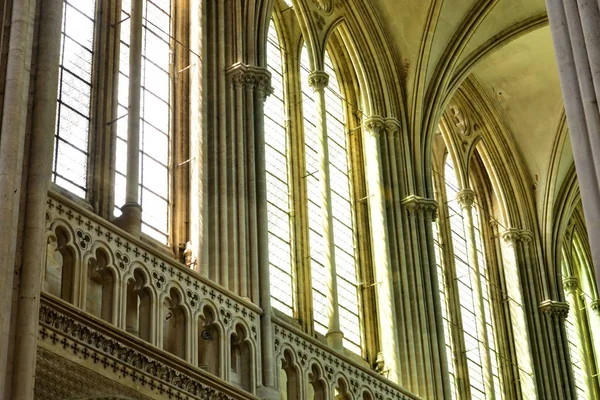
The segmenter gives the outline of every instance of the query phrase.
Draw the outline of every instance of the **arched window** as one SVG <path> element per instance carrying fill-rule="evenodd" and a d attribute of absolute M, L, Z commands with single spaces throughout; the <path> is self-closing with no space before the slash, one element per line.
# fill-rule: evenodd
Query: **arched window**
<path fill-rule="evenodd" d="M 501 400 L 502 394 L 491 297 L 490 293 L 491 289 L 488 273 L 480 217 L 480 207 L 476 199 L 472 207 L 472 227 L 468 226 L 465 210 L 458 201 L 461 190 L 452 161 L 447 154 L 444 165 L 443 184 L 443 193 L 438 193 L 438 203 L 447 208 L 440 212 L 446 217 L 446 221 L 440 221 L 440 229 L 447 229 L 448 247 L 444 253 L 449 259 L 441 260 L 438 250 L 436 254 L 438 265 L 438 277 L 440 284 L 443 318 L 445 327 L 449 366 L 453 397 L 461 397 L 458 393 L 468 390 L 472 399 L 484 399 L 490 396 L 485 384 L 486 369 L 491 373 L 492 389 L 496 398 Z M 456 378 L 455 365 L 465 365 L 468 376 L 468 386 L 461 390 L 455 385 L 460 384 Z M 474 260 L 469 257 L 470 245 L 476 251 L 478 274 L 475 269 Z M 484 318 L 486 337 L 480 330 L 481 326 L 478 322 L 478 318 Z M 474 243 L 469 243 L 470 228 L 473 230 Z M 464 349 L 463 354 L 452 344 L 459 343 Z M 448 298 L 455 298 L 455 303 L 449 305 Z M 454 313 L 448 311 L 451 306 L 457 308 Z M 481 295 L 477 289 L 478 285 L 481 289 Z M 451 315 L 455 315 L 456 320 L 452 319 Z"/>
<path fill-rule="evenodd" d="M 287 159 L 288 149 L 285 122 L 284 84 L 283 77 L 283 59 L 278 36 L 273 20 L 270 25 L 267 44 L 267 60 L 270 73 L 273 92 L 267 99 L 265 105 L 265 148 L 269 242 L 269 257 L 271 281 L 271 298 L 273 306 L 287 315 L 293 316 L 294 307 L 293 273 L 291 260 L 289 184 Z"/>
<path fill-rule="evenodd" d="M 355 251 L 351 190 L 351 182 L 346 127 L 346 111 L 337 74 L 328 50 L 325 54 L 325 71 L 329 77 L 329 83 L 325 90 L 325 103 L 333 225 L 337 281 L 337 290 L 341 329 L 344 334 L 345 347 L 357 354 L 361 354 L 361 327 L 358 288 L 358 272 Z M 301 64 L 301 79 L 303 102 L 304 130 L 309 239 L 312 280 L 312 289 L 315 331 L 326 335 L 328 328 L 328 318 L 326 277 L 328 273 L 324 265 L 323 230 L 321 214 L 321 185 L 319 181 L 319 163 L 317 122 L 317 112 L 312 90 L 308 84 L 309 66 L 307 46 L 302 49 Z"/>
<path fill-rule="evenodd" d="M 95 14 L 96 6 L 95 0 L 87 0 L 69 1 L 65 0 L 64 4 L 59 75 L 57 115 L 57 124 L 55 133 L 52 181 L 80 197 L 86 198 L 88 187 L 87 181 L 88 167 L 91 95 L 92 91 L 92 67 L 94 51 Z"/>
<path fill-rule="evenodd" d="M 571 240 L 563 244 L 562 253 L 562 270 L 565 298 L 569 305 L 569 311 L 564 323 L 569 347 L 570 358 L 574 381 L 578 399 L 589 399 L 596 398 L 600 392 L 600 388 L 598 380 L 598 366 L 595 354 L 599 346 L 593 338 L 592 333 L 598 330 L 600 324 L 597 317 L 591 308 L 592 304 L 597 303 L 597 296 L 594 284 L 589 255 L 579 230 L 584 230 L 576 218 L 572 218 L 573 224 Z M 575 210 L 574 216 L 579 212 Z"/>
<path fill-rule="evenodd" d="M 172 35 L 171 0 L 158 1 L 143 0 L 143 10 L 142 75 L 139 153 L 140 151 L 139 200 L 143 210 L 142 221 L 142 231 L 162 243 L 168 244 L 170 227 L 171 175 L 172 117 L 171 110 L 172 86 L 171 75 L 172 55 Z M 115 189 L 115 216 L 121 215 L 119 207 L 125 203 L 125 197 L 127 162 L 127 114 L 128 102 L 129 48 L 131 0 L 122 0 L 121 25 L 118 100 L 118 117 L 122 117 L 117 122 L 117 135 Z"/>

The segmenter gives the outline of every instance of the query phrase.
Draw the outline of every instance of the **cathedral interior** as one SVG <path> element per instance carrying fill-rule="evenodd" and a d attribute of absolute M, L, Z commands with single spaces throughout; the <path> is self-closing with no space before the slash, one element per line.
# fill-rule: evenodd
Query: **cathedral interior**
<path fill-rule="evenodd" d="M 0 0 L 0 400 L 162 399 L 373 400 L 516 399 L 600 399 L 600 195 L 600 3 L 593 0 Z"/>

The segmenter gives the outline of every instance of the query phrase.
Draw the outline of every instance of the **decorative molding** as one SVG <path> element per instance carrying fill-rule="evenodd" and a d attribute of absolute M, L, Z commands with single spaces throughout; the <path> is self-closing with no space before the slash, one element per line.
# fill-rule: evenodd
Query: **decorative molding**
<path fill-rule="evenodd" d="M 456 198 L 459 203 L 463 209 L 472 207 L 475 201 L 476 195 L 474 191 L 470 189 L 462 189 L 457 193 L 457 197 Z"/>
<path fill-rule="evenodd" d="M 395 137 L 393 138 L 399 137 L 399 134 L 402 126 L 400 122 L 397 118 L 389 117 L 385 119 L 386 132 L 389 137 Z"/>
<path fill-rule="evenodd" d="M 386 124 L 384 118 L 377 116 L 369 116 L 363 123 L 364 129 L 374 137 L 378 138 L 384 133 L 386 128 Z"/>
<path fill-rule="evenodd" d="M 437 213 L 438 205 L 435 199 L 429 199 L 421 197 L 415 195 L 411 195 L 402 200 L 401 204 L 410 212 L 416 214 L 422 211 L 425 215 L 432 220 L 437 219 Z"/>
<path fill-rule="evenodd" d="M 236 87 L 247 87 L 263 93 L 266 97 L 273 93 L 273 89 L 271 85 L 271 74 L 268 68 L 252 66 L 241 63 L 235 63 L 226 70 L 226 73 L 231 77 L 232 81 Z"/>
<path fill-rule="evenodd" d="M 149 400 L 150 398 L 144 395 L 102 375 L 56 354 L 40 346 L 37 351 L 35 389 L 35 400 L 84 399 L 90 398 L 106 400 Z"/>
<path fill-rule="evenodd" d="M 311 73 L 308 77 L 308 84 L 312 87 L 314 91 L 322 90 L 326 88 L 329 82 L 329 76 L 326 72 L 322 71 L 316 71 Z"/>
<path fill-rule="evenodd" d="M 594 300 L 590 303 L 590 307 L 599 317 L 600 315 L 600 300 L 598 299 Z"/>
<path fill-rule="evenodd" d="M 321 378 L 326 380 L 331 388 L 337 385 L 337 380 L 341 377 L 345 380 L 347 387 L 357 399 L 366 391 L 370 393 L 373 399 L 382 400 L 382 399 L 397 400 L 419 399 L 419 397 L 402 389 L 374 371 L 357 367 L 314 339 L 299 335 L 283 325 L 276 322 L 274 328 L 275 354 L 278 360 L 285 359 L 284 351 L 292 351 L 296 366 L 306 377 L 316 364 L 318 370 L 323 372 Z"/>
<path fill-rule="evenodd" d="M 255 399 L 253 395 L 228 386 L 217 378 L 173 356 L 142 341 L 112 327 L 100 325 L 88 316 L 58 300 L 43 296 L 39 316 L 38 343 L 45 348 L 70 360 L 79 364 L 90 363 L 105 374 L 114 375 L 114 381 L 128 380 L 153 392 L 171 399 L 181 399 L 196 398 L 220 400 L 247 399 Z"/>
<path fill-rule="evenodd" d="M 561 318 L 566 318 L 568 314 L 570 307 L 567 302 L 562 302 L 551 300 L 546 300 L 541 302 L 538 308 L 544 313 L 550 317 Z"/>
<path fill-rule="evenodd" d="M 54 231 L 60 226 L 71 235 L 79 250 L 77 256 L 78 260 L 77 264 L 87 268 L 83 263 L 100 248 L 108 254 L 109 266 L 115 266 L 117 288 L 122 282 L 132 278 L 135 270 L 141 270 L 147 276 L 149 283 L 156 291 L 159 298 L 167 297 L 171 288 L 175 288 L 181 292 L 183 306 L 189 310 L 190 315 L 194 320 L 203 311 L 198 308 L 200 304 L 209 305 L 213 310 L 217 321 L 224 327 L 228 327 L 233 319 L 244 322 L 252 339 L 258 348 L 259 318 L 262 311 L 258 306 L 229 292 L 210 281 L 171 257 L 163 256 L 159 252 L 115 227 L 115 226 L 89 212 L 84 211 L 61 196 L 51 192 L 47 201 L 47 213 L 49 217 L 47 225 L 47 237 L 52 238 L 56 236 Z"/>
<path fill-rule="evenodd" d="M 579 281 L 580 280 L 575 277 L 570 277 L 568 278 L 563 280 L 563 286 L 566 292 L 569 293 L 575 293 L 579 288 Z"/>

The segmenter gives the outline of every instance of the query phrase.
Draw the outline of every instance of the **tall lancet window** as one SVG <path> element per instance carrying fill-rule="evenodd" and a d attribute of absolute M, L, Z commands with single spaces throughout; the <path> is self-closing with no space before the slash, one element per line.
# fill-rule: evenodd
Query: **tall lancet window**
<path fill-rule="evenodd" d="M 143 209 L 142 220 L 142 231 L 162 243 L 168 244 L 170 225 L 170 185 L 171 175 L 170 166 L 172 140 L 171 127 L 171 47 L 172 17 L 171 19 L 171 0 L 143 0 L 142 78 L 141 99 L 140 150 L 140 203 Z M 126 116 L 117 121 L 117 143 L 115 189 L 115 215 L 120 215 L 119 207 L 125 203 L 127 152 L 127 113 L 128 103 L 130 23 L 131 0 L 122 0 L 121 31 L 118 100 L 118 117 Z"/>
<path fill-rule="evenodd" d="M 276 28 L 271 20 L 267 44 L 267 62 L 271 77 L 273 92 L 267 99 L 265 103 L 265 153 L 266 165 L 269 255 L 271 282 L 271 298 L 272 306 L 288 315 L 293 317 L 294 305 L 293 274 L 291 260 L 290 227 L 290 209 L 287 156 L 288 148 L 285 123 L 286 119 L 284 97 L 282 53 Z"/>
<path fill-rule="evenodd" d="M 88 156 L 92 78 L 92 63 L 94 44 L 95 11 L 96 5 L 94 0 L 65 1 L 64 5 L 61 41 L 61 51 L 59 73 L 59 85 L 57 97 L 57 124 L 55 133 L 52 181 L 80 197 L 85 198 L 87 192 Z"/>
<path fill-rule="evenodd" d="M 345 108 L 337 72 L 327 51 L 325 57 L 325 71 L 329 76 L 329 82 L 325 92 L 325 102 L 331 188 L 333 227 L 337 281 L 337 289 L 340 319 L 340 327 L 344 335 L 344 346 L 357 354 L 361 354 L 361 326 L 358 291 L 358 275 L 355 251 L 355 241 L 351 194 L 350 163 L 347 142 Z M 309 66 L 307 50 L 304 46 L 301 59 L 301 72 L 303 100 L 306 179 L 308 203 L 309 229 L 313 303 L 315 330 L 324 335 L 328 329 L 328 321 L 326 277 L 328 273 L 324 266 L 323 229 L 321 214 L 321 185 L 319 181 L 318 131 L 316 126 L 317 114 L 312 91 L 308 84 Z"/>
<path fill-rule="evenodd" d="M 577 399 L 588 399 L 597 398 L 600 391 L 600 386 L 598 382 L 598 365 L 596 358 L 600 346 L 594 339 L 593 332 L 597 332 L 600 327 L 598 320 L 595 315 L 594 305 L 598 302 L 597 292 L 594 284 L 592 264 L 590 263 L 589 252 L 586 248 L 580 232 L 584 231 L 576 218 L 572 218 L 575 223 L 571 241 L 563 245 L 562 254 L 562 269 L 565 298 L 569 305 L 569 311 L 565 320 L 565 327 L 568 341 L 570 358 L 575 387 L 577 394 Z"/>
<path fill-rule="evenodd" d="M 471 395 L 472 399 L 485 399 L 491 395 L 486 392 L 484 377 L 484 352 L 489 351 L 492 376 L 496 399 L 501 399 L 501 387 L 495 342 L 493 318 L 491 306 L 485 256 L 481 234 L 478 207 L 476 203 L 473 207 L 473 225 L 475 237 L 475 245 L 480 273 L 478 277 L 482 290 L 482 301 L 488 339 L 484 339 L 478 329 L 477 320 L 479 311 L 476 306 L 479 301 L 473 280 L 473 268 L 468 257 L 467 229 L 460 203 L 456 200 L 459 192 L 458 182 L 452 161 L 446 157 L 444 176 L 450 230 L 450 238 L 452 243 L 453 257 L 462 325 L 459 329 L 462 333 L 465 349 L 465 356 Z"/>

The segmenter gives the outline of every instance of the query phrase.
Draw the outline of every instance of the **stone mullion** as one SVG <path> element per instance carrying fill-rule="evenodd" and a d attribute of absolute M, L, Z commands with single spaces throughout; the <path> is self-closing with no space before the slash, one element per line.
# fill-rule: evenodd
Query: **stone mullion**
<path fill-rule="evenodd" d="M 329 77 L 324 71 L 317 71 L 309 74 L 309 84 L 314 90 L 317 113 L 317 119 L 316 123 L 318 135 L 319 173 L 319 179 L 321 186 L 321 212 L 324 246 L 324 265 L 326 271 L 328 309 L 329 309 L 328 331 L 326 335 L 328 344 L 336 350 L 343 350 L 343 334 L 340 329 L 336 266 L 332 210 L 332 200 L 330 178 L 330 169 L 326 112 L 325 89 L 328 83 Z"/>
<path fill-rule="evenodd" d="M 364 159 L 367 176 L 368 199 L 370 213 L 371 241 L 373 245 L 373 263 L 375 280 L 374 284 L 377 289 L 377 294 L 379 329 L 382 345 L 379 349 L 385 363 L 384 369 L 389 371 L 388 378 L 395 382 L 399 382 L 400 376 L 400 357 L 398 339 L 397 317 L 394 298 L 393 281 L 390 262 L 390 254 L 386 213 L 385 194 L 385 187 L 382 183 L 383 169 L 382 144 L 386 140 L 380 136 L 385 135 L 385 127 L 383 118 L 377 117 L 370 117 L 364 123 L 366 134 L 364 138 L 365 153 L 370 155 Z"/>
<path fill-rule="evenodd" d="M 523 395 L 521 389 L 521 385 L 517 384 L 519 377 L 519 368 L 518 359 L 516 355 L 514 332 L 511 313 L 511 305 L 514 300 L 510 298 L 507 287 L 505 274 L 503 268 L 500 267 L 497 272 L 498 286 L 496 293 L 496 298 L 494 303 L 498 305 L 496 324 L 502 335 L 498 335 L 500 338 L 498 346 L 502 355 L 499 360 L 501 375 L 503 383 L 503 393 L 509 394 L 515 399 L 522 399 Z M 498 223 L 494 218 L 490 222 L 490 243 L 492 250 L 493 264 L 497 266 L 502 266 L 504 262 L 501 251 L 501 240 Z"/>
<path fill-rule="evenodd" d="M 460 303 L 455 263 L 454 250 L 452 245 L 451 228 L 449 222 L 449 217 L 447 204 L 448 202 L 443 182 L 438 181 L 439 203 L 446 205 L 439 208 L 439 238 L 441 246 L 444 275 L 446 288 L 445 295 L 447 299 L 447 309 L 449 316 L 449 323 L 452 346 L 452 352 L 454 356 L 455 377 L 456 391 L 460 399 L 467 399 L 471 398 L 468 370 L 466 360 L 466 348 L 464 340 L 464 336 L 462 318 L 460 311 Z"/>
<path fill-rule="evenodd" d="M 492 370 L 491 369 L 491 358 L 483 297 L 482 276 L 477 255 L 474 221 L 473 216 L 474 192 L 469 189 L 463 189 L 458 193 L 457 198 L 463 213 L 468 252 L 471 281 L 475 297 L 474 302 L 476 314 L 477 329 L 480 343 L 481 343 L 480 354 L 482 361 L 482 366 L 486 395 L 495 400 L 495 394 Z"/>
<path fill-rule="evenodd" d="M 93 61 L 94 66 L 92 90 L 90 134 L 89 141 L 90 166 L 88 174 L 89 199 L 96 213 L 104 218 L 109 219 L 113 217 L 114 209 L 114 189 L 115 175 L 114 166 L 111 161 L 114 157 L 114 149 L 116 145 L 116 130 L 117 124 L 114 120 L 119 117 L 117 100 L 119 61 L 120 24 L 114 25 L 119 21 L 121 12 L 120 2 L 116 1 L 99 3 L 100 10 L 95 29 L 95 54 L 101 54 L 100 58 L 96 56 Z"/>
<path fill-rule="evenodd" d="M 428 398 L 435 398 L 434 389 L 430 382 L 434 380 L 432 368 L 432 350 L 429 341 L 429 311 L 425 297 L 427 286 L 423 270 L 425 266 L 422 263 L 422 258 L 419 231 L 419 220 L 422 209 L 415 196 L 411 196 L 402 201 L 408 211 L 408 229 L 410 236 L 414 269 L 413 270 L 414 275 L 411 281 L 415 294 L 417 309 L 412 311 L 417 313 L 417 330 L 421 334 L 417 339 L 417 346 L 420 353 L 417 360 L 419 375 L 419 381 L 417 393 Z"/>
<path fill-rule="evenodd" d="M 132 0 L 131 5 L 130 28 L 129 67 L 128 109 L 127 140 L 126 190 L 125 204 L 121 206 L 122 215 L 114 221 L 117 225 L 134 236 L 139 238 L 141 231 L 142 208 L 139 202 L 139 180 L 141 172 L 139 168 L 140 156 L 139 152 L 141 104 L 142 55 L 143 7 L 143 0 Z"/>

